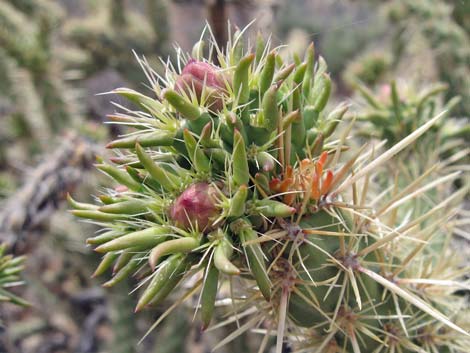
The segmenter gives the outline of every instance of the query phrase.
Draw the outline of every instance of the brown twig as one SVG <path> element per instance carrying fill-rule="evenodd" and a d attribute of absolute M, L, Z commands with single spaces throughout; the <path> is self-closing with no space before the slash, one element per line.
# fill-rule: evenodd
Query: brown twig
<path fill-rule="evenodd" d="M 23 186 L 6 200 L 0 212 L 0 242 L 5 242 L 15 253 L 22 252 L 21 248 L 25 245 L 27 237 L 38 231 L 40 227 L 58 207 L 59 203 L 63 200 L 65 195 L 69 191 L 81 181 L 85 171 L 92 166 L 94 148 L 83 138 L 72 134 L 68 134 L 63 137 L 63 142 L 52 154 L 45 156 L 44 161 L 37 166 L 25 179 Z"/>

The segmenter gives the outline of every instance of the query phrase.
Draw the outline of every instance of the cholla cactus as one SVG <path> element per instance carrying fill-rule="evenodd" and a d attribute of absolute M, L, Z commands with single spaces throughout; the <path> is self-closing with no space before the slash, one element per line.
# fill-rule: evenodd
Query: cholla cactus
<path fill-rule="evenodd" d="M 398 0 L 400 1 L 389 2 L 384 5 L 385 11 L 391 25 L 396 27 L 394 38 L 394 50 L 395 60 L 399 60 L 410 43 L 410 36 L 415 32 L 421 33 L 428 43 L 437 65 L 440 79 L 450 84 L 446 97 L 448 99 L 459 94 L 463 99 L 458 109 L 459 115 L 468 116 L 470 109 L 468 84 L 466 78 L 470 73 L 468 63 L 470 59 L 470 42 L 465 29 L 459 26 L 453 18 L 452 14 L 454 7 L 458 7 L 457 1 L 453 4 L 439 0 Z"/>
<path fill-rule="evenodd" d="M 118 70 L 123 76 L 138 82 L 144 78 L 139 67 L 128 53 L 128 48 L 132 48 L 142 54 L 150 55 L 155 52 L 156 47 L 161 52 L 166 46 L 165 37 L 160 35 L 166 26 L 164 6 L 160 0 L 148 2 L 148 17 L 131 9 L 129 1 L 115 0 L 96 2 L 95 6 L 90 8 L 91 15 L 85 18 L 74 19 L 67 22 L 64 28 L 64 35 L 70 43 L 74 45 L 85 59 L 81 62 L 79 67 L 88 76 L 101 70 L 112 68 Z"/>
<path fill-rule="evenodd" d="M 10 288 L 23 284 L 20 280 L 19 275 L 23 268 L 23 263 L 25 259 L 23 256 L 15 257 L 12 255 L 5 255 L 6 246 L 2 243 L 0 246 L 0 302 L 10 302 L 17 305 L 26 306 L 29 304 L 26 301 L 14 294 L 10 292 Z"/>
<path fill-rule="evenodd" d="M 80 126 L 81 112 L 78 105 L 74 103 L 77 91 L 71 88 L 64 78 L 67 73 L 63 66 L 63 62 L 53 41 L 62 21 L 63 13 L 60 7 L 56 2 L 48 0 L 35 1 L 31 0 L 9 0 L 0 2 L 0 70 L 2 79 L 0 85 L 0 96 L 11 106 L 2 115 L 0 131 L 0 154 L 2 162 L 0 169 L 8 169 L 10 165 L 18 163 L 29 164 L 32 156 L 37 156 L 38 152 L 47 151 L 50 147 L 53 133 L 74 125 Z M 11 177 L 11 183 L 15 185 L 15 178 Z"/>
<path fill-rule="evenodd" d="M 266 333 L 259 352 L 265 351 L 270 335 L 277 335 L 276 352 L 280 353 L 286 340 L 301 352 L 395 352 L 454 351 L 465 346 L 467 333 L 452 320 L 463 304 L 453 293 L 456 289 L 469 287 L 459 281 L 462 271 L 439 251 L 426 248 L 426 241 L 440 231 L 449 234 L 449 208 L 464 191 L 434 205 L 430 210 L 411 218 L 409 212 L 402 217 L 395 211 L 408 207 L 407 201 L 419 197 L 424 191 L 449 181 L 450 177 L 426 184 L 426 175 L 414 181 L 401 192 L 394 188 L 377 196 L 372 175 L 381 166 L 431 128 L 443 115 L 437 115 L 378 156 L 375 148 L 365 146 L 349 152 L 350 125 L 336 140 L 330 138 L 346 109 L 343 104 L 327 113 L 325 109 L 329 97 L 331 84 L 325 61 L 320 57 L 316 62 L 313 44 L 309 47 L 303 62 L 283 63 L 276 51 L 258 37 L 254 52 L 245 48 L 241 32 L 232 35 L 224 53 L 210 40 L 208 60 L 201 58 L 202 41 L 196 44 L 191 57 L 179 51 L 176 68 L 168 62 L 164 75 L 160 76 L 150 69 L 145 60 L 139 60 L 151 84 L 153 98 L 123 87 L 114 92 L 130 99 L 139 109 L 111 115 L 111 121 L 133 127 L 136 131 L 107 145 L 118 151 L 111 164 L 100 159 L 97 167 L 118 183 L 97 198 L 97 204 L 80 203 L 70 198 L 74 214 L 102 226 L 103 232 L 87 241 L 104 256 L 94 275 L 100 275 L 113 266 L 113 277 L 103 285 L 111 286 L 132 275 L 139 279 L 141 291 L 136 311 L 159 304 L 173 292 L 181 295 L 168 312 L 157 320 L 156 325 L 178 304 L 199 293 L 198 310 L 205 330 L 210 326 L 217 297 L 224 296 L 225 281 L 230 282 L 229 309 L 232 314 L 223 324 L 239 322 L 238 328 L 214 348 L 223 345 L 248 330 L 254 329 Z"/>
<path fill-rule="evenodd" d="M 378 138 L 382 140 L 387 140 L 388 145 L 392 146 L 404 138 L 421 125 L 428 121 L 440 110 L 445 111 L 446 116 L 450 115 L 461 100 L 460 97 L 454 97 L 444 104 L 443 96 L 447 89 L 447 85 L 441 84 L 433 85 L 418 92 L 411 86 L 398 85 L 394 80 L 391 84 L 382 85 L 375 94 L 364 85 L 356 81 L 355 86 L 358 92 L 362 96 L 365 107 L 358 112 L 357 119 L 365 122 L 360 130 L 360 134 L 364 136 Z M 452 148 L 461 147 L 463 140 L 470 140 L 470 127 L 461 121 L 447 117 L 442 119 L 431 128 L 432 133 L 426 135 L 426 148 L 430 150 L 438 148 L 450 143 Z M 438 140 L 440 146 L 435 146 Z"/>
<path fill-rule="evenodd" d="M 369 86 L 373 86 L 382 81 L 390 71 L 392 64 L 390 55 L 383 51 L 371 51 L 361 55 L 350 63 L 344 71 L 343 78 L 347 85 L 354 87 L 356 81 L 358 80 L 365 83 Z"/>

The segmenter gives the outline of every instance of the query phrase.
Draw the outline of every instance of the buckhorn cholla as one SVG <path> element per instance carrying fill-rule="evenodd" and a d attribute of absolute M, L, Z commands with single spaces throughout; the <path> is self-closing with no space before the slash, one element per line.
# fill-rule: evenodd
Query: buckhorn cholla
<path fill-rule="evenodd" d="M 315 59 L 313 44 L 308 48 L 304 60 L 294 57 L 294 63 L 284 63 L 277 51 L 258 37 L 252 54 L 250 45 L 244 46 L 242 32 L 232 34 L 224 53 L 209 39 L 208 59 L 202 59 L 203 41 L 197 42 L 190 57 L 179 50 L 176 68 L 168 61 L 163 77 L 155 73 L 144 59 L 139 60 L 151 84 L 152 97 L 124 88 L 112 91 L 129 99 L 139 108 L 135 112 L 125 109 L 109 117 L 113 122 L 133 127 L 136 131 L 107 145 L 118 152 L 110 163 L 100 160 L 96 167 L 110 176 L 119 186 L 97 197 L 97 205 L 80 203 L 70 199 L 75 215 L 103 226 L 103 233 L 87 240 L 104 256 L 94 275 L 101 275 L 114 264 L 112 278 L 103 286 L 111 286 L 133 274 L 140 280 L 141 293 L 135 311 L 159 304 L 172 293 L 178 294 L 177 304 L 199 293 L 198 309 L 205 330 L 210 325 L 218 292 L 224 280 L 233 283 L 229 309 L 235 312 L 225 323 L 239 321 L 241 326 L 218 344 L 216 349 L 246 331 L 257 328 L 266 333 L 259 351 L 264 351 L 270 336 L 277 335 L 276 352 L 280 353 L 284 342 L 288 341 L 300 352 L 393 352 L 454 351 L 465 345 L 467 333 L 446 315 L 453 315 L 461 300 L 451 293 L 465 285 L 456 281 L 461 274 L 456 268 L 447 268 L 444 278 L 434 278 L 435 254 L 423 251 L 426 241 L 436 230 L 436 214 L 443 214 L 439 222 L 447 220 L 449 214 L 440 212 L 463 192 L 445 200 L 417 218 L 397 220 L 396 224 L 387 224 L 389 210 L 394 209 L 403 194 L 395 193 L 383 207 L 371 207 L 368 203 L 375 195 L 369 194 L 372 173 L 424 133 L 439 119 L 438 115 L 379 156 L 371 145 L 352 150 L 348 143 L 351 125 L 334 141 L 331 136 L 347 108 L 344 104 L 326 113 L 331 84 L 324 58 Z M 416 263 L 428 266 L 426 271 L 416 270 Z M 434 227 L 421 225 L 432 219 Z"/>

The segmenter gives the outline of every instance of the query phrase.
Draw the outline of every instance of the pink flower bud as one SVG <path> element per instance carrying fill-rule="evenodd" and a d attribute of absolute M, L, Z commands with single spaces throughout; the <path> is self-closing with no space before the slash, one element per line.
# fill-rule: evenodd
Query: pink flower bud
<path fill-rule="evenodd" d="M 212 225 L 211 223 L 219 213 L 216 204 L 216 191 L 214 187 L 204 182 L 200 182 L 190 186 L 175 200 L 170 209 L 170 219 L 179 227 L 186 229 L 191 229 L 191 227 L 197 228 L 201 231 L 211 230 L 210 229 Z"/>
<path fill-rule="evenodd" d="M 389 100 L 391 92 L 391 88 L 390 84 L 382 84 L 379 88 L 379 100 L 385 103 L 386 102 Z"/>
<path fill-rule="evenodd" d="M 129 190 L 127 186 L 123 185 L 118 185 L 113 189 L 117 192 L 120 193 L 127 192 Z"/>
<path fill-rule="evenodd" d="M 204 97 L 209 108 L 215 111 L 220 111 L 223 106 L 223 96 L 226 92 L 225 87 L 226 89 L 225 79 L 219 68 L 211 64 L 191 59 L 183 69 L 181 74 L 176 81 L 176 89 L 181 92 L 185 92 L 189 94 L 194 91 L 200 102 L 204 92 Z"/>
<path fill-rule="evenodd" d="M 219 68 L 209 63 L 196 61 L 195 59 L 191 59 L 183 69 L 182 74 L 190 74 L 196 79 L 203 81 L 205 80 L 208 86 L 213 87 L 225 88 L 225 84 Z"/>

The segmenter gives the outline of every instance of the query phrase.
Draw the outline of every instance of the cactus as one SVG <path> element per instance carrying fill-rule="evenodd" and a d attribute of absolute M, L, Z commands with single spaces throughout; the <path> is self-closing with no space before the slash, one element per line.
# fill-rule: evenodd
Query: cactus
<path fill-rule="evenodd" d="M 452 17 L 452 7 L 458 8 L 459 4 L 452 4 L 439 0 L 400 0 L 384 4 L 390 24 L 396 27 L 394 38 L 394 49 L 395 60 L 398 61 L 410 42 L 409 38 L 410 32 L 420 31 L 434 54 L 434 58 L 439 74 L 439 79 L 444 82 L 449 82 L 450 86 L 446 96 L 446 100 L 458 95 L 463 98 L 458 107 L 458 113 L 464 116 L 468 116 L 470 109 L 470 99 L 467 78 L 470 74 L 469 70 L 470 50 L 470 42 L 466 31 Z M 413 24 L 419 22 L 419 29 Z"/>
<path fill-rule="evenodd" d="M 112 0 L 97 3 L 96 8 L 90 11 L 90 15 L 85 18 L 73 19 L 64 25 L 64 37 L 81 52 L 85 59 L 80 64 L 80 68 L 87 77 L 101 70 L 112 68 L 117 70 L 127 79 L 139 82 L 143 79 L 142 73 L 135 61 L 132 54 L 127 48 L 131 48 L 138 52 L 151 57 L 155 53 L 155 49 L 164 49 L 166 44 L 164 36 L 160 38 L 160 32 L 157 24 L 153 22 L 159 19 L 150 17 L 158 11 L 159 16 L 164 16 L 164 5 L 155 0 L 152 8 L 149 4 L 148 12 L 149 16 L 145 16 L 137 11 L 131 9 L 129 1 Z M 163 31 L 165 29 L 166 21 L 159 22 Z"/>
<path fill-rule="evenodd" d="M 359 80 L 369 86 L 373 86 L 381 82 L 390 70 L 391 64 L 391 57 L 382 51 L 370 51 L 353 60 L 344 71 L 343 80 L 348 84 L 346 85 L 354 87 L 355 81 Z"/>
<path fill-rule="evenodd" d="M 131 275 L 140 280 L 136 311 L 161 304 L 170 294 L 180 294 L 175 304 L 157 320 L 152 328 L 159 324 L 173 308 L 196 294 L 203 329 L 210 329 L 215 311 L 215 301 L 224 291 L 225 283 L 230 283 L 229 316 L 221 325 L 238 322 L 238 328 L 213 348 L 219 348 L 252 328 L 265 333 L 259 352 L 264 351 L 271 335 L 276 335 L 276 352 L 281 353 L 285 343 L 302 352 L 453 351 L 468 344 L 468 333 L 453 321 L 456 312 L 465 305 L 453 292 L 469 285 L 460 281 L 462 271 L 438 250 L 426 246 L 428 238 L 450 233 L 445 225 L 452 213 L 451 207 L 468 191 L 464 189 L 419 214 L 410 211 L 409 200 L 417 199 L 427 190 L 445 185 L 453 176 L 429 182 L 429 173 L 407 185 L 401 193 L 394 185 L 377 197 L 372 174 L 421 136 L 444 116 L 440 112 L 381 153 L 366 144 L 356 150 L 350 142 L 352 125 L 333 135 L 347 108 L 343 103 L 332 109 L 327 108 L 331 86 L 325 60 L 320 56 L 316 61 L 313 43 L 308 48 L 304 59 L 291 64 L 282 61 L 276 50 L 259 38 L 254 49 L 246 45 L 241 31 L 230 34 L 226 51 L 220 51 L 213 38 L 209 39 L 208 60 L 202 57 L 203 42 L 197 42 L 190 57 L 179 51 L 176 66 L 169 65 L 160 77 L 140 58 L 152 90 L 150 97 L 123 87 L 113 92 L 127 98 L 138 108 L 109 116 L 112 121 L 132 127 L 135 131 L 109 143 L 107 147 L 118 152 L 109 163 L 100 158 L 96 166 L 115 181 L 116 185 L 99 196 L 95 204 L 81 203 L 70 198 L 72 214 L 103 226 L 103 232 L 86 241 L 104 256 L 96 274 L 100 274 L 113 265 L 119 268 L 105 286 L 111 286 Z"/>
<path fill-rule="evenodd" d="M 17 305 L 24 306 L 29 306 L 28 302 L 14 294 L 9 289 L 22 284 L 19 275 L 23 269 L 23 265 L 25 258 L 24 256 L 19 256 L 15 257 L 12 255 L 5 255 L 6 248 L 6 244 L 1 244 L 0 247 L 0 302 L 10 302 Z"/>
<path fill-rule="evenodd" d="M 361 128 L 360 134 L 369 137 L 373 137 L 386 140 L 388 145 L 392 146 L 411 133 L 418 127 L 431 119 L 437 111 L 444 110 L 447 117 L 451 114 L 462 99 L 457 96 L 444 103 L 444 97 L 449 87 L 444 84 L 435 84 L 427 87 L 418 92 L 411 86 L 401 85 L 394 81 L 389 84 L 384 84 L 374 94 L 367 86 L 355 80 L 354 86 L 364 102 L 363 107 L 356 118 L 367 123 Z M 431 128 L 431 132 L 427 136 L 428 140 L 440 139 L 442 144 L 460 138 L 464 140 L 470 139 L 470 129 L 457 121 L 459 120 L 448 118 L 442 119 Z"/>
<path fill-rule="evenodd" d="M 56 4 L 48 0 L 32 1 L 9 1 L 0 2 L 0 71 L 5 74 L 0 85 L 0 92 L 10 104 L 12 108 L 7 113 L 3 123 L 5 127 L 2 133 L 2 141 L 0 146 L 2 158 L 6 163 L 4 167 L 14 163 L 29 163 L 32 156 L 37 156 L 38 152 L 47 151 L 54 131 L 60 131 L 73 125 L 80 126 L 80 112 L 77 105 L 73 104 L 72 95 L 76 96 L 75 90 L 70 88 L 64 79 L 67 73 L 64 69 L 62 63 L 52 39 L 60 25 L 62 17 L 61 8 Z M 17 141 L 21 139 L 28 143 L 16 144 L 15 148 L 11 148 L 11 141 Z"/>

